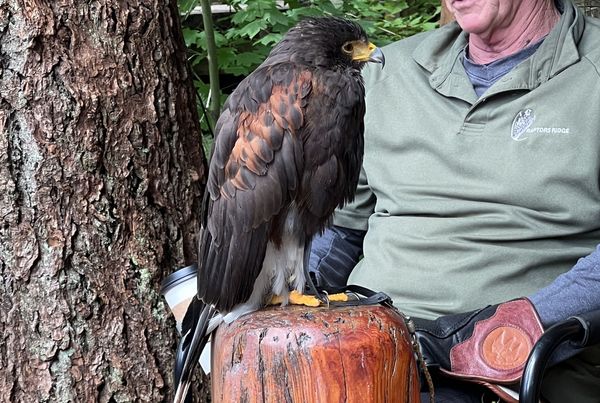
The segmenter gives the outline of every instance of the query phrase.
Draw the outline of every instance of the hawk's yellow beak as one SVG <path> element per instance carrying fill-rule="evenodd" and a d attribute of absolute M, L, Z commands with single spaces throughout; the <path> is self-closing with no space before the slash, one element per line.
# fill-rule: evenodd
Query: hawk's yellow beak
<path fill-rule="evenodd" d="M 380 48 L 371 43 L 366 44 L 362 43 L 356 43 L 354 47 L 353 46 L 352 58 L 354 61 L 369 62 L 381 63 L 383 68 L 385 64 L 385 58 L 383 53 Z"/>

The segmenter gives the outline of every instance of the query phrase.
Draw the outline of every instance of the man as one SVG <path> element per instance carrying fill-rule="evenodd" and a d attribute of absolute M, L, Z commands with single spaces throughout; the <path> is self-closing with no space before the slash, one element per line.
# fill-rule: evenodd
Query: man
<path fill-rule="evenodd" d="M 366 71 L 367 109 L 363 171 L 355 202 L 336 213 L 334 227 L 312 242 L 311 269 L 320 285 L 342 286 L 352 270 L 349 282 L 389 294 L 398 308 L 411 316 L 429 319 L 464 312 L 522 297 L 529 297 L 545 328 L 574 314 L 600 308 L 600 200 L 600 22 L 586 17 L 568 0 L 450 0 L 446 1 L 457 22 L 401 41 L 384 48 L 389 69 Z M 546 377 L 541 394 L 550 402 L 600 402 L 600 350 L 590 349 L 554 367 Z M 437 381 L 438 401 L 480 401 L 482 389 L 443 378 Z"/>

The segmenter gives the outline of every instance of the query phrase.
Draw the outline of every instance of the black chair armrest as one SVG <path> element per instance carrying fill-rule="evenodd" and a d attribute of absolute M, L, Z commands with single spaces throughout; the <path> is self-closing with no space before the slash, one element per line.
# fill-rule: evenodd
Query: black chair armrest
<path fill-rule="evenodd" d="M 519 395 L 521 403 L 538 403 L 542 379 L 553 352 L 557 349 L 558 346 L 568 341 L 568 345 L 574 350 L 578 350 L 582 348 L 600 343 L 600 310 L 595 310 L 587 313 L 571 317 L 564 321 L 556 324 L 547 329 L 534 346 L 530 354 L 522 377 L 520 391 Z"/>

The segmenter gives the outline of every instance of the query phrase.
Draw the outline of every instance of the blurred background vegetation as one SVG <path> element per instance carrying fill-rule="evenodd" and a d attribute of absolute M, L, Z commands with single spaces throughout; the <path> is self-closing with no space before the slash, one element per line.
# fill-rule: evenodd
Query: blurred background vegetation
<path fill-rule="evenodd" d="M 213 108 L 212 115 L 216 116 L 227 96 L 241 80 L 256 68 L 266 57 L 274 44 L 278 42 L 286 31 L 305 16 L 330 15 L 341 16 L 358 22 L 365 28 L 371 41 L 379 46 L 436 27 L 440 16 L 440 0 L 292 0 L 288 1 L 272 0 L 223 0 L 211 3 L 207 0 L 179 0 L 185 42 L 189 50 L 189 60 L 193 70 L 198 97 L 199 114 L 202 118 L 202 126 L 205 148 L 209 152 L 214 120 L 210 118 L 209 108 Z M 212 61 L 218 70 L 213 81 L 220 83 L 210 91 L 208 53 L 215 54 Z M 209 49 L 211 33 L 210 25 L 213 25 L 214 50 Z M 201 10 L 212 8 L 211 16 Z"/>

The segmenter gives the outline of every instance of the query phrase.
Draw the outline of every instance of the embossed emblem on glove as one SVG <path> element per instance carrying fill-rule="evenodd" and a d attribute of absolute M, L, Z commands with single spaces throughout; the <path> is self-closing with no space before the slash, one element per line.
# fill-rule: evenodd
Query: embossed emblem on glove
<path fill-rule="evenodd" d="M 491 331 L 483 340 L 481 353 L 485 362 L 492 368 L 500 370 L 511 369 L 524 365 L 532 348 L 532 344 L 528 335 L 522 330 L 518 328 L 509 326 L 501 326 Z"/>

